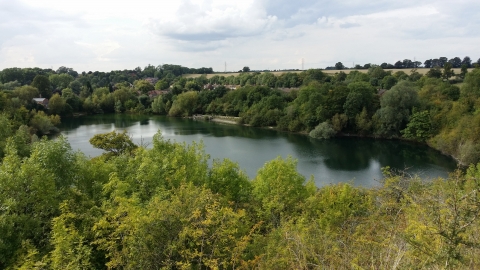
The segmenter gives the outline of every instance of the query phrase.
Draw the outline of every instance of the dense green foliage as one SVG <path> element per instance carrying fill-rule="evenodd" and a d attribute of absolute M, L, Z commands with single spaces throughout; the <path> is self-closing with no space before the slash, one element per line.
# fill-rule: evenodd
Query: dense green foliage
<path fill-rule="evenodd" d="M 253 269 L 265 269 L 440 268 L 475 269 L 480 267 L 480 192 L 480 165 L 471 167 L 464 173 L 456 172 L 448 178 L 429 181 L 385 170 L 385 178 L 382 187 L 367 189 L 341 184 L 317 188 L 296 171 L 296 160 L 278 158 L 265 164 L 251 182 L 236 164 L 228 160 L 215 160 L 211 166 L 201 144 L 185 145 L 164 140 L 159 132 L 155 137 L 151 148 L 133 147 L 126 133 L 98 134 L 91 142 L 105 149 L 118 149 L 89 160 L 82 153 L 74 152 L 62 137 L 55 140 L 42 140 L 27 144 L 28 154 L 20 154 L 16 136 L 7 137 L 5 149 L 6 154 L 0 165 L 0 269 Z"/>

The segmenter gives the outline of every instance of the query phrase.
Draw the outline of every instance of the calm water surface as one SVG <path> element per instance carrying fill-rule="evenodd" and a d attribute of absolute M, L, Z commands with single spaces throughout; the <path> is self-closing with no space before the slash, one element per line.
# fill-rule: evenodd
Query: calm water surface
<path fill-rule="evenodd" d="M 382 179 L 381 168 L 387 166 L 400 170 L 407 169 L 409 173 L 418 174 L 425 178 L 445 177 L 457 167 L 453 159 L 443 155 L 429 147 L 397 141 L 351 138 L 338 138 L 327 140 L 316 140 L 304 135 L 285 133 L 272 130 L 191 120 L 187 119 L 168 118 L 163 116 L 153 116 L 121 115 L 114 114 L 89 116 L 67 120 L 61 127 L 62 134 L 66 136 L 74 150 L 80 150 L 89 156 L 96 156 L 101 154 L 102 150 L 93 148 L 89 143 L 89 139 L 96 134 L 109 132 L 113 130 L 122 131 L 126 129 L 136 143 L 151 143 L 153 136 L 160 130 L 165 139 L 189 144 L 194 141 L 198 142 L 203 141 L 206 153 L 210 155 L 211 159 L 220 159 L 227 158 L 239 163 L 240 167 L 252 178 L 256 175 L 257 170 L 267 162 L 279 156 L 284 157 L 291 156 L 298 160 L 298 171 L 307 177 L 313 176 L 318 187 L 339 182 L 350 182 L 358 186 L 370 187 L 380 185 L 379 180 Z"/>

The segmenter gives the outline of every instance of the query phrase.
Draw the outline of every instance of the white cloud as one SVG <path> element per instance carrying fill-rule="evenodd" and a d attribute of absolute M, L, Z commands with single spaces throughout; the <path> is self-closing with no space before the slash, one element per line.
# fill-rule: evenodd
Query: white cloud
<path fill-rule="evenodd" d="M 97 57 L 96 59 L 100 61 L 109 61 L 109 54 L 110 54 L 117 49 L 121 47 L 120 44 L 114 41 L 106 41 L 99 43 L 89 43 L 77 41 L 76 44 L 86 48 L 92 51 Z"/>
<path fill-rule="evenodd" d="M 234 2 L 226 4 L 224 3 L 205 0 L 196 2 L 190 1 L 183 1 L 181 5 L 176 12 L 173 18 L 150 19 L 147 25 L 151 28 L 154 33 L 174 39 L 180 40 L 203 41 L 210 41 L 223 40 L 234 37 L 255 36 L 270 30 L 278 19 L 274 16 L 270 16 L 266 14 L 264 9 L 256 1 L 243 1 L 242 6 Z"/>
<path fill-rule="evenodd" d="M 0 0 L 0 69 L 14 66 L 25 67 L 35 65 L 42 67 L 70 66 L 79 71 L 123 69 L 150 64 L 174 63 L 192 67 L 209 66 L 222 71 L 226 60 L 229 70 L 237 70 L 247 65 L 254 69 L 300 68 L 301 58 L 305 58 L 305 67 L 325 67 L 340 61 L 349 66 L 354 62 L 359 64 L 389 62 L 416 56 L 418 60 L 442 56 L 451 57 L 468 55 L 475 59 L 479 57 L 476 46 L 480 41 L 480 19 L 477 15 L 480 5 L 477 0 L 459 0 L 453 5 L 451 1 L 433 0 L 405 0 L 401 1 L 367 0 L 328 1 L 324 0 L 229 0 L 200 0 L 160 1 L 138 0 L 133 2 L 88 0 L 78 1 L 50 0 Z"/>
<path fill-rule="evenodd" d="M 1 61 L 10 67 L 19 66 L 34 66 L 36 65 L 34 53 L 31 49 L 22 47 L 3 47 L 0 51 L 0 57 Z"/>

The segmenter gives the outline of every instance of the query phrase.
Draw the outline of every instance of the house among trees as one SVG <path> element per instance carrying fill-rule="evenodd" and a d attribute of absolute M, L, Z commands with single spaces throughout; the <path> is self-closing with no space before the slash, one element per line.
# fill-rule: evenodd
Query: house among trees
<path fill-rule="evenodd" d="M 208 90 L 212 90 L 217 88 L 223 85 L 219 84 L 212 84 L 208 83 L 203 86 L 203 89 Z M 235 89 L 242 87 L 239 85 L 224 85 L 225 88 L 232 90 L 237 90 Z"/>
<path fill-rule="evenodd" d="M 241 86 L 233 85 L 225 85 L 226 88 L 231 90 L 235 90 Z"/>
<path fill-rule="evenodd" d="M 155 85 L 158 81 L 159 79 L 158 78 L 148 77 L 144 79 L 146 81 L 153 85 Z"/>
<path fill-rule="evenodd" d="M 49 100 L 46 98 L 33 98 L 33 101 L 45 107 L 46 109 L 48 106 Z"/>
<path fill-rule="evenodd" d="M 154 98 L 160 95 L 163 95 L 168 93 L 170 91 L 166 90 L 153 90 L 148 92 L 148 96 L 151 98 Z"/>

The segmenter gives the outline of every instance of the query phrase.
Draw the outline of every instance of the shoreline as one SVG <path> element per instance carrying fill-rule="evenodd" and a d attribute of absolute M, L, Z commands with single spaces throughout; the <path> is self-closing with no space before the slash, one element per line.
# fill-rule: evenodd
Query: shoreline
<path fill-rule="evenodd" d="M 185 118 L 187 118 L 195 120 L 197 120 L 207 121 L 225 124 L 236 125 L 241 125 L 241 124 L 237 122 L 240 120 L 240 117 L 223 116 L 209 115 L 194 115 Z"/>
<path fill-rule="evenodd" d="M 419 142 L 396 137 L 388 138 L 364 135 L 349 133 L 339 133 L 334 137 L 345 138 L 353 137 L 360 138 L 370 138 L 382 140 L 394 140 L 405 141 L 417 144 L 424 145 L 441 153 L 443 155 L 453 158 L 459 167 L 465 168 L 469 166 L 468 164 L 464 164 L 460 159 L 450 154 L 443 152 L 436 148 L 431 146 L 428 142 Z M 198 114 L 182 118 L 204 121 L 213 122 L 223 124 L 244 126 L 251 127 L 247 124 L 243 124 L 239 123 L 240 117 L 227 116 L 207 115 L 198 115 Z M 308 133 L 302 132 L 292 132 L 288 131 L 280 130 L 275 127 L 271 126 L 267 126 L 263 127 L 254 127 L 257 128 L 272 129 L 281 132 L 296 134 L 300 134 L 304 135 L 309 136 Z M 81 114 L 76 117 L 81 117 L 89 114 Z"/>
<path fill-rule="evenodd" d="M 465 164 L 458 158 L 452 155 L 439 150 L 432 146 L 427 142 L 421 142 L 409 140 L 403 138 L 397 137 L 388 138 L 372 136 L 356 134 L 348 133 L 340 133 L 333 137 L 347 138 L 351 137 L 360 138 L 370 138 L 384 140 L 393 140 L 406 141 L 412 143 L 423 145 L 427 146 L 439 152 L 443 155 L 450 157 L 455 160 L 458 166 L 464 168 L 470 165 Z M 245 124 L 241 124 L 237 121 L 241 118 L 239 117 L 222 116 L 208 115 L 195 115 L 186 118 L 197 120 L 201 120 L 219 123 L 224 124 L 235 125 L 250 126 Z M 260 128 L 273 129 L 282 132 L 292 133 L 296 134 L 300 134 L 308 136 L 308 133 L 302 132 L 292 132 L 280 130 L 272 126 L 266 127 L 257 127 Z"/>

